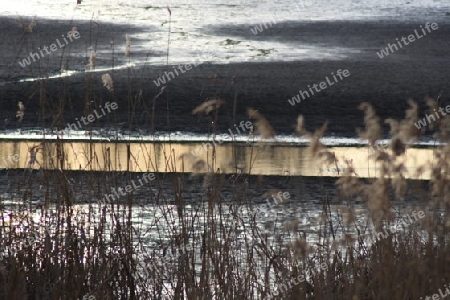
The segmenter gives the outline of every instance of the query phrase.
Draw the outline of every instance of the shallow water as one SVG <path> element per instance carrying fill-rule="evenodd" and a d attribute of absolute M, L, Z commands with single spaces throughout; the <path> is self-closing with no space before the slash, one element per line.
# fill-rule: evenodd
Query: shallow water
<path fill-rule="evenodd" d="M 83 1 L 81 5 L 76 5 L 76 1 L 55 0 L 50 2 L 44 1 L 23 0 L 19 2 L 9 1 L 3 4 L 1 15 L 14 17 L 18 15 L 30 17 L 35 15 L 39 19 L 73 20 L 73 26 L 82 21 L 95 20 L 100 23 L 109 23 L 129 26 L 134 50 L 141 52 L 150 49 L 157 53 L 166 53 L 169 12 L 166 7 L 169 6 L 172 13 L 170 59 L 171 64 L 191 62 L 193 57 L 200 57 L 201 61 L 221 63 L 252 61 L 285 61 L 317 59 L 333 60 L 346 58 L 359 52 L 358 48 L 336 46 L 336 48 L 292 41 L 288 44 L 274 40 L 267 40 L 263 38 L 251 39 L 229 38 L 214 34 L 213 28 L 227 27 L 238 36 L 240 30 L 252 35 L 250 29 L 262 23 L 272 22 L 279 23 L 287 22 L 336 21 L 344 20 L 353 21 L 399 21 L 403 22 L 434 21 L 438 22 L 445 19 L 445 12 L 450 8 L 446 0 L 417 0 L 413 1 L 399 0 L 368 1 L 340 0 L 331 2 L 324 0 L 287 1 L 249 0 L 242 1 L 236 0 L 227 1 L 215 0 L 200 1 L 196 0 L 152 1 L 139 0 Z M 165 57 L 149 56 L 146 60 L 153 64 L 166 64 Z M 136 26 L 151 29 L 138 33 L 130 28 Z M 99 45 L 98 52 L 107 51 L 107 45 Z M 134 59 L 132 63 L 139 64 L 145 62 Z M 242 26 L 250 23 L 253 26 Z M 232 28 L 239 25 L 240 29 Z"/>

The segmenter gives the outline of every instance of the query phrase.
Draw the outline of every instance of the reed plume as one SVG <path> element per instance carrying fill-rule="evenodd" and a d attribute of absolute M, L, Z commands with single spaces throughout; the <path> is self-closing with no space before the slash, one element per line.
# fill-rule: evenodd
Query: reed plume
<path fill-rule="evenodd" d="M 23 28 L 26 32 L 31 33 L 36 25 L 36 17 L 34 16 L 28 25 L 25 25 L 24 21 L 21 16 L 18 17 L 19 27 Z"/>
<path fill-rule="evenodd" d="M 104 74 L 103 73 L 102 78 L 103 86 L 107 88 L 109 90 L 107 91 L 113 92 L 114 90 L 113 81 L 111 77 L 108 73 Z"/>
<path fill-rule="evenodd" d="M 389 180 L 382 177 L 380 177 L 371 184 L 365 186 L 364 193 L 368 199 L 367 203 L 367 207 L 371 215 L 374 225 L 377 230 L 381 230 L 382 223 L 384 220 L 388 221 L 392 220 L 392 215 L 390 211 L 392 205 L 388 195 L 389 184 Z"/>
<path fill-rule="evenodd" d="M 304 119 L 303 115 L 299 115 L 297 118 L 296 133 L 300 135 L 301 136 L 311 136 L 311 133 L 306 130 L 304 126 L 305 119 Z"/>
<path fill-rule="evenodd" d="M 357 128 L 357 132 L 362 139 L 368 139 L 370 146 L 374 146 L 377 140 L 381 138 L 382 130 L 380 124 L 380 120 L 375 111 L 372 105 L 364 101 L 359 107 L 359 109 L 364 111 L 364 118 L 365 130 L 363 131 Z"/>
<path fill-rule="evenodd" d="M 249 117 L 249 118 L 257 120 L 254 123 L 256 130 L 257 133 L 260 134 L 262 139 L 267 139 L 274 138 L 275 134 L 275 132 L 273 128 L 270 124 L 258 111 L 253 109 L 254 108 L 247 108 L 247 113 Z"/>
<path fill-rule="evenodd" d="M 327 151 L 323 151 L 318 153 L 318 157 L 324 161 L 327 165 L 329 165 L 334 164 L 338 169 L 337 164 L 338 160 L 334 152 Z"/>
<path fill-rule="evenodd" d="M 407 143 L 416 139 L 420 136 L 420 130 L 413 124 L 418 121 L 418 108 L 417 104 L 413 101 L 409 99 L 408 101 L 409 107 L 406 111 L 405 115 L 405 119 L 399 122 L 392 119 L 388 119 L 384 122 L 390 126 L 390 133 L 392 136 L 391 149 L 396 156 L 399 156 L 405 153 Z"/>
<path fill-rule="evenodd" d="M 16 117 L 19 118 L 18 121 L 19 122 L 21 122 L 23 120 L 25 107 L 21 101 L 19 101 L 18 104 L 19 109 L 16 113 Z"/>
<path fill-rule="evenodd" d="M 204 102 L 195 108 L 192 112 L 193 115 L 201 113 L 205 113 L 203 114 L 208 115 L 212 112 L 218 110 L 221 106 L 225 104 L 225 102 L 219 99 L 212 99 Z"/>
<path fill-rule="evenodd" d="M 420 132 L 414 124 L 418 121 L 418 105 L 412 99 L 408 99 L 407 102 L 409 104 L 409 108 L 406 111 L 405 115 L 405 119 L 400 122 L 399 135 L 405 143 L 407 142 L 416 140 L 420 136 Z"/>
<path fill-rule="evenodd" d="M 36 25 L 36 17 L 33 17 L 27 28 L 28 32 L 30 32 L 30 34 L 33 30 L 33 29 Z"/>
<path fill-rule="evenodd" d="M 93 70 L 95 66 L 96 58 L 96 52 L 92 51 L 91 51 L 89 60 L 89 64 L 85 65 L 91 69 L 89 70 Z"/>
<path fill-rule="evenodd" d="M 77 27 L 72 27 L 72 28 L 69 34 L 70 37 L 74 38 L 74 36 L 75 32 L 79 31 L 77 29 Z"/>
<path fill-rule="evenodd" d="M 324 151 L 326 152 L 327 151 L 325 146 L 324 146 L 320 140 L 323 136 L 328 126 L 328 122 L 325 122 L 322 126 L 321 128 L 315 130 L 314 135 L 310 136 L 311 140 L 311 145 L 310 143 L 309 149 L 312 155 L 316 157 L 320 155 L 320 153 Z"/>
<path fill-rule="evenodd" d="M 430 129 L 436 129 L 435 134 L 434 132 L 434 137 L 444 142 L 448 142 L 450 135 L 450 118 L 447 114 L 440 117 L 435 121 L 429 123 Z M 428 97 L 425 100 L 427 105 L 429 108 L 429 114 L 438 116 L 437 111 L 442 111 L 443 107 L 439 107 L 440 103 L 438 101 Z"/>
<path fill-rule="evenodd" d="M 25 26 L 25 24 L 22 17 L 20 16 L 19 15 L 17 19 L 19 23 L 19 27 L 23 28 L 23 29 L 27 28 Z"/>

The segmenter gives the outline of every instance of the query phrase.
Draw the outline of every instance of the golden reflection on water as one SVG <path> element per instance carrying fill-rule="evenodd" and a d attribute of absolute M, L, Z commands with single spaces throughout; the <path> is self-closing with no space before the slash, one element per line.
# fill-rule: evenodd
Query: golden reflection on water
<path fill-rule="evenodd" d="M 135 142 L 131 143 L 60 141 L 46 141 L 42 143 L 38 141 L 2 141 L 0 149 L 0 168 L 6 168 L 61 169 L 91 171 L 120 171 L 149 172 L 196 172 L 201 173 L 213 170 L 225 173 L 248 173 L 256 175 L 307 176 L 339 176 L 347 166 L 345 161 L 351 162 L 357 175 L 361 177 L 375 177 L 380 175 L 381 162 L 376 163 L 371 156 L 375 151 L 368 147 L 332 147 L 327 149 L 335 153 L 338 158 L 338 164 L 325 165 L 313 159 L 307 147 L 301 146 L 281 144 L 266 144 L 226 143 L 213 147 L 212 142 L 209 146 L 198 143 L 163 143 Z M 398 159 L 396 163 L 405 163 L 405 178 L 430 179 L 429 166 L 433 157 L 433 148 L 409 148 L 404 156 Z M 425 166 L 425 172 L 418 176 L 417 171 L 420 166 Z M 198 153 L 197 158 L 192 153 Z"/>

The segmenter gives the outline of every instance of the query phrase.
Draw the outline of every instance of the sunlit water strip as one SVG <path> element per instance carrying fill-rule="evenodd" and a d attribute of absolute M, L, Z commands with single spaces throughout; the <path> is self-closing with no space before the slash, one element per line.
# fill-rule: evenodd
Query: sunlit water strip
<path fill-rule="evenodd" d="M 0 168 L 61 169 L 87 171 L 105 171 L 156 172 L 160 173 L 181 172 L 205 174 L 212 172 L 231 174 L 271 175 L 288 176 L 341 176 L 347 172 L 359 177 L 379 177 L 385 169 L 382 162 L 375 159 L 376 149 L 356 139 L 347 139 L 323 138 L 323 143 L 327 146 L 327 150 L 336 156 L 337 162 L 327 163 L 315 158 L 308 147 L 309 140 L 299 138 L 287 138 L 283 140 L 261 140 L 242 137 L 235 142 L 228 140 L 185 139 L 182 134 L 180 139 L 172 138 L 151 139 L 147 140 L 139 137 L 120 139 L 69 139 L 59 136 L 46 136 L 35 139 L 2 138 L 0 150 Z M 433 164 L 435 147 L 420 145 L 409 145 L 405 154 L 396 158 L 395 163 L 403 166 L 403 177 L 417 179 L 429 179 L 431 175 L 431 168 Z M 379 147 L 379 150 L 390 152 L 388 148 Z"/>

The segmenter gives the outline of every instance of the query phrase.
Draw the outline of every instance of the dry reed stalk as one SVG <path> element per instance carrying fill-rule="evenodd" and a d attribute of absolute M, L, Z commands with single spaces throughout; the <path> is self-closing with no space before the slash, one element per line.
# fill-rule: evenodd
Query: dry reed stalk
<path fill-rule="evenodd" d="M 125 51 L 125 56 L 129 57 L 131 53 L 131 38 L 127 33 L 126 35 L 126 44 L 125 49 L 124 53 Z"/>

